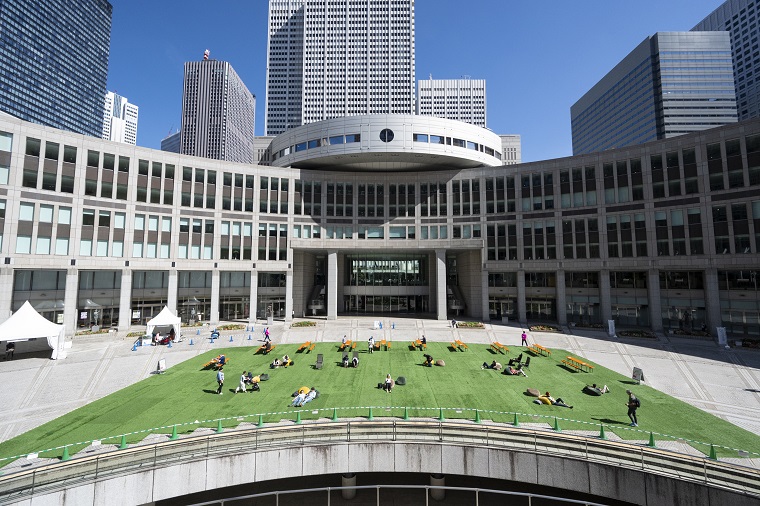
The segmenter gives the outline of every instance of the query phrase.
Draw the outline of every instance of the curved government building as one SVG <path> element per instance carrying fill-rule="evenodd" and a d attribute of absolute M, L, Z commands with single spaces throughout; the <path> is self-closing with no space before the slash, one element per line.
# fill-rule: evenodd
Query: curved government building
<path fill-rule="evenodd" d="M 732 339 L 760 338 L 758 277 L 760 240 L 760 121 L 750 121 L 628 148 L 518 165 L 501 165 L 499 137 L 488 130 L 450 120 L 404 115 L 375 115 L 328 120 L 286 131 L 270 143 L 272 166 L 236 164 L 126 145 L 43 127 L 0 114 L 0 315 L 6 317 L 27 300 L 48 319 L 65 325 L 68 334 L 93 325 L 125 329 L 145 322 L 167 305 L 186 321 L 250 320 L 270 314 L 285 321 L 304 316 L 383 315 L 592 325 L 614 320 L 617 326 L 716 334 L 716 327 L 725 327 Z"/>

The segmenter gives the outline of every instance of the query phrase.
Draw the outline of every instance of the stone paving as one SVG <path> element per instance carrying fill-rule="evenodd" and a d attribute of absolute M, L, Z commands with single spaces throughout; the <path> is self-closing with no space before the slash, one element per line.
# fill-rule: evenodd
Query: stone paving
<path fill-rule="evenodd" d="M 222 331 L 222 337 L 213 344 L 209 341 L 210 328 L 204 327 L 199 336 L 195 328 L 183 328 L 184 340 L 172 346 L 149 346 L 133 348 L 133 339 L 121 332 L 92 336 L 75 336 L 65 359 L 53 361 L 46 355 L 17 355 L 13 361 L 0 361 L 0 384 L 5 385 L 0 413 L 0 443 L 149 376 L 163 357 L 168 368 L 214 348 L 260 346 L 264 325 L 257 323 L 254 331 Z M 645 384 L 667 393 L 754 433 L 760 434 L 760 351 L 720 347 L 713 341 L 660 336 L 656 339 L 609 338 L 606 333 L 566 327 L 564 333 L 529 332 L 529 340 L 551 348 L 563 348 L 573 355 L 585 358 L 627 376 L 631 375 L 634 366 L 644 370 Z M 270 326 L 273 343 L 338 342 L 345 335 L 363 346 L 370 336 L 391 341 L 397 346 L 406 346 L 409 341 L 425 336 L 428 341 L 450 342 L 458 338 L 467 343 L 488 343 L 497 341 L 507 346 L 519 347 L 522 329 L 519 325 L 486 324 L 485 329 L 452 329 L 448 321 L 408 319 L 382 319 L 383 329 L 373 329 L 374 318 L 343 317 L 333 321 L 320 320 L 316 327 L 293 328 L 279 321 Z M 760 464 L 760 459 L 736 459 L 746 465 Z"/>

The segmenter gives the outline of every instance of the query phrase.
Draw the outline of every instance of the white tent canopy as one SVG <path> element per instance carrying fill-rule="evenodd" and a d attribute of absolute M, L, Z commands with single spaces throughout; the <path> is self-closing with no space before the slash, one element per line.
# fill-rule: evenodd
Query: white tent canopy
<path fill-rule="evenodd" d="M 176 338 L 179 339 L 180 333 L 181 318 L 173 314 L 166 305 L 157 316 L 147 322 L 147 334 L 153 334 L 156 327 L 173 327 L 174 329 Z"/>
<path fill-rule="evenodd" d="M 51 322 L 42 316 L 26 301 L 18 311 L 0 325 L 0 341 L 13 342 L 28 342 L 28 345 L 24 345 L 22 351 L 17 348 L 16 352 L 37 351 L 45 348 L 39 347 L 36 343 L 45 343 L 52 351 L 51 359 L 65 358 L 64 350 L 65 336 L 64 325 L 58 325 Z"/>

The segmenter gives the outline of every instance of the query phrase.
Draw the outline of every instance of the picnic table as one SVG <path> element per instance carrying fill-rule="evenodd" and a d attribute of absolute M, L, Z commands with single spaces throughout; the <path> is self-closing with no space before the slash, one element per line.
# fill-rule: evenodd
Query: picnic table
<path fill-rule="evenodd" d="M 507 354 L 509 352 L 509 348 L 505 346 L 498 342 L 493 342 L 490 346 L 493 351 L 495 352 L 503 354 Z"/>
<path fill-rule="evenodd" d="M 571 368 L 577 370 L 575 371 L 589 372 L 589 373 L 593 371 L 593 367 L 589 364 L 571 356 L 567 356 L 566 359 L 562 359 L 562 363 Z"/>
<path fill-rule="evenodd" d="M 423 343 L 420 339 L 416 339 L 416 340 L 411 342 L 410 346 L 416 350 L 420 350 L 420 351 L 428 349 L 427 348 L 426 343 Z"/>
<path fill-rule="evenodd" d="M 207 362 L 203 367 L 205 370 L 210 368 L 215 370 L 221 367 L 229 364 L 230 359 L 225 356 L 224 363 L 221 363 L 221 359 L 222 355 L 220 355 Z"/>
<path fill-rule="evenodd" d="M 551 350 L 550 350 L 539 344 L 535 343 L 534 344 L 528 347 L 528 351 L 536 355 L 548 356 L 551 355 Z"/>
<path fill-rule="evenodd" d="M 306 350 L 311 346 L 311 342 L 309 341 L 304 342 L 306 343 L 301 344 L 297 350 L 297 352 L 302 352 Z"/>
<path fill-rule="evenodd" d="M 348 340 L 345 342 L 340 344 L 339 349 L 340 351 L 344 351 L 346 349 L 351 347 L 353 343 L 352 344 L 352 340 Z"/>
<path fill-rule="evenodd" d="M 386 352 L 390 347 L 390 341 L 385 340 L 387 339 L 383 339 L 373 345 L 376 350 L 381 350 L 384 348 Z"/>
<path fill-rule="evenodd" d="M 452 344 L 452 348 L 457 351 L 466 351 L 469 349 L 467 345 L 460 340 L 455 340 Z"/>

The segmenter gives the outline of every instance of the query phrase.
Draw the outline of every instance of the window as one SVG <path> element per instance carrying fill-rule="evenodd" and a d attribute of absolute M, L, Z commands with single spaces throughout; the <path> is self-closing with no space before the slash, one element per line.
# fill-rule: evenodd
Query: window
<path fill-rule="evenodd" d="M 56 244 L 55 255 L 68 255 L 69 239 L 67 238 L 56 238 Z"/>
<path fill-rule="evenodd" d="M 71 208 L 67 207 L 59 207 L 58 212 L 58 225 L 71 225 Z"/>
<path fill-rule="evenodd" d="M 44 223 L 53 223 L 53 213 L 54 207 L 51 205 L 47 205 L 41 204 L 39 212 L 39 222 Z"/>
<path fill-rule="evenodd" d="M 33 203 L 21 203 L 19 210 L 19 221 L 34 221 L 34 207 L 35 207 Z"/>
<path fill-rule="evenodd" d="M 31 249 L 31 236 L 23 236 L 19 235 L 17 238 L 15 253 L 20 254 L 26 254 L 30 253 Z"/>

